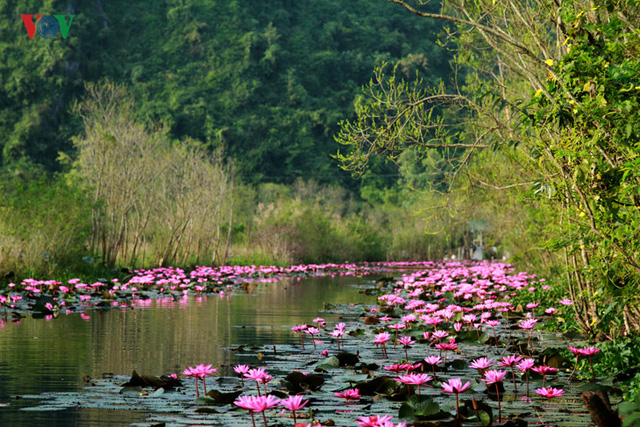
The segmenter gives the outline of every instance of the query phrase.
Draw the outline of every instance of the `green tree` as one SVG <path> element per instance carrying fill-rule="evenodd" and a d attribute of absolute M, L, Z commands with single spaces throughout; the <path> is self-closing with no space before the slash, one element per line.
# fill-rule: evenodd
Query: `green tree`
<path fill-rule="evenodd" d="M 337 139 L 349 149 L 339 155 L 346 168 L 359 172 L 373 155 L 382 154 L 395 161 L 408 148 L 425 158 L 432 149 L 446 154 L 449 186 L 471 183 L 473 188 L 520 189 L 540 197 L 535 206 L 549 202 L 552 214 L 545 225 L 549 234 L 549 247 L 560 250 L 565 262 L 567 290 L 575 300 L 576 316 L 584 330 L 612 335 L 640 330 L 635 289 L 640 280 L 638 236 L 638 110 L 638 3 L 634 1 L 573 1 L 557 3 L 516 1 L 447 3 L 440 13 L 429 12 L 420 1 L 388 0 L 404 7 L 415 15 L 455 23 L 458 28 L 449 35 L 457 44 L 456 66 L 461 70 L 458 88 L 453 92 L 417 81 L 409 83 L 399 77 L 397 66 L 388 76 L 381 68 L 366 89 L 366 97 L 356 107 L 357 119 L 343 122 Z M 487 149 L 496 150 L 495 161 L 511 164 L 511 180 L 495 181 L 486 168 L 477 168 L 480 152 Z"/>

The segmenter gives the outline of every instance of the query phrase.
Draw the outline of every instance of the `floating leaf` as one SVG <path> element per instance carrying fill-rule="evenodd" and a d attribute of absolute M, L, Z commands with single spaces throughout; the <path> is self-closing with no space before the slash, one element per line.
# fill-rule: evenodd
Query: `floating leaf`
<path fill-rule="evenodd" d="M 402 419 L 410 419 L 408 420 L 421 419 L 426 420 L 441 419 L 450 417 L 450 414 L 441 410 L 440 405 L 430 397 L 426 396 L 412 396 L 407 402 L 403 403 L 399 410 L 399 417 Z"/>
<path fill-rule="evenodd" d="M 215 404 L 222 405 L 226 405 L 231 404 L 244 392 L 241 390 L 236 392 L 224 393 L 217 390 L 210 390 L 207 392 L 207 396 L 213 399 Z"/>
<path fill-rule="evenodd" d="M 306 375 L 301 372 L 295 371 L 287 375 L 285 378 L 286 383 L 285 383 L 292 392 L 296 394 L 299 393 L 304 392 L 308 390 L 315 391 L 319 390 L 325 382 L 323 376 L 319 375 L 310 374 Z"/>
<path fill-rule="evenodd" d="M 131 379 L 126 383 L 122 384 L 122 387 L 152 387 L 156 388 L 161 386 L 163 382 L 159 378 L 154 376 L 140 375 L 134 370 Z"/>
<path fill-rule="evenodd" d="M 359 357 L 356 355 L 352 353 L 346 352 L 341 352 L 335 357 L 337 358 L 339 362 L 339 366 L 355 366 L 359 361 Z"/>

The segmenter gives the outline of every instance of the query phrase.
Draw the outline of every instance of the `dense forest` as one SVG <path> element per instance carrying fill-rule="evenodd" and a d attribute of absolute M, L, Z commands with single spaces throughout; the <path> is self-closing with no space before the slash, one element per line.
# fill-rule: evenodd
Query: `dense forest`
<path fill-rule="evenodd" d="M 354 116 L 354 104 L 362 95 L 361 88 L 373 78 L 375 67 L 386 62 L 395 64 L 406 79 L 422 78 L 430 84 L 450 83 L 452 51 L 437 42 L 448 26 L 444 23 L 421 20 L 383 2 L 291 1 L 245 1 L 104 2 L 100 1 L 47 2 L 11 1 L 2 3 L 0 82 L 0 185 L 5 196 L 2 202 L 0 271 L 48 275 L 85 268 L 202 263 L 276 263 L 436 258 L 460 243 L 424 234 L 424 218 L 414 214 L 422 209 L 421 199 L 402 184 L 425 180 L 408 159 L 402 167 L 379 156 L 365 176 L 355 180 L 334 158 L 339 146 L 334 139 L 341 120 Z M 74 14 L 67 37 L 29 37 L 23 14 Z"/>
<path fill-rule="evenodd" d="M 82 121 L 71 112 L 71 106 L 84 95 L 86 83 L 108 79 L 125 85 L 136 100 L 135 118 L 150 127 L 165 129 L 171 140 L 196 139 L 210 150 L 223 149 L 246 182 L 289 182 L 298 177 L 313 178 L 326 183 L 353 183 L 337 172 L 337 163 L 330 158 L 337 148 L 333 138 L 339 121 L 353 114 L 353 102 L 372 75 L 373 68 L 384 60 L 400 63 L 407 78 L 419 73 L 434 83 L 450 74 L 451 53 L 436 44 L 444 24 L 422 20 L 382 2 L 348 1 L 177 1 L 153 2 L 51 1 L 42 6 L 33 1 L 7 1 L 0 6 L 2 39 L 0 127 L 3 169 L 16 173 L 29 169 L 60 171 L 59 153 L 74 154 L 70 138 L 83 132 Z M 20 15 L 27 13 L 61 13 L 75 15 L 67 38 L 29 38 Z"/>

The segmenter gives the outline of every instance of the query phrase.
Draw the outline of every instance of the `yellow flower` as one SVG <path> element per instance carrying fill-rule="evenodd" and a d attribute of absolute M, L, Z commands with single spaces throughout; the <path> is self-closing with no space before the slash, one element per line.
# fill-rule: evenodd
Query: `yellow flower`
<path fill-rule="evenodd" d="M 552 66 L 554 65 L 554 61 L 552 59 L 548 59 L 544 61 L 546 65 L 547 64 L 548 66 Z"/>

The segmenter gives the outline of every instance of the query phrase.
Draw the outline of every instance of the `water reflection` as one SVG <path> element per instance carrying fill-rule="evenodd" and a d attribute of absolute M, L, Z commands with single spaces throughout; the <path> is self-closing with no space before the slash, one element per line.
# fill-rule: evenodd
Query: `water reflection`
<path fill-rule="evenodd" d="M 211 362 L 214 366 L 257 362 L 244 357 L 240 359 L 228 348 L 241 344 L 264 344 L 295 343 L 298 338 L 289 330 L 291 326 L 312 321 L 322 309 L 324 303 L 375 303 L 373 298 L 360 293 L 355 285 L 359 280 L 352 277 L 316 278 L 290 279 L 274 284 L 249 286 L 247 294 L 204 296 L 135 301 L 134 307 L 118 306 L 108 310 L 92 311 L 85 315 L 62 315 L 54 319 L 40 319 L 24 318 L 19 322 L 0 328 L 0 417 L 4 425 L 21 426 L 39 425 L 38 418 L 48 425 L 107 425 L 100 422 L 103 410 L 68 410 L 53 414 L 18 411 L 21 402 L 10 397 L 21 394 L 34 394 L 50 391 L 74 391 L 84 387 L 82 376 L 100 378 L 104 372 L 127 376 L 133 371 L 155 375 L 182 372 L 186 366 Z M 135 421 L 145 414 L 119 413 L 119 424 Z M 337 321 L 334 315 L 327 313 L 322 315 L 330 322 Z"/>

